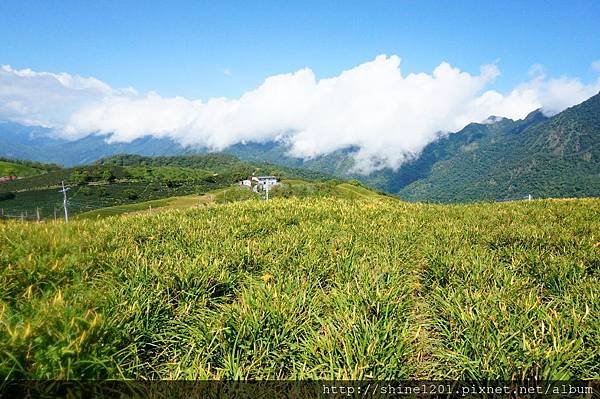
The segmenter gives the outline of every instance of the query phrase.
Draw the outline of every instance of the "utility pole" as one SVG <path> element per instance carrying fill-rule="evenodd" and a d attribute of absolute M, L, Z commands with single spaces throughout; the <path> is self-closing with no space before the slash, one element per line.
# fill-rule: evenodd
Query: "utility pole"
<path fill-rule="evenodd" d="M 53 208 L 54 216 L 54 220 L 56 221 L 57 216 L 56 211 L 56 207 Z"/>
<path fill-rule="evenodd" d="M 528 194 L 528 201 L 531 201 L 532 199 L 532 195 L 530 194 Z"/>
<path fill-rule="evenodd" d="M 40 214 L 39 207 L 36 207 L 36 212 L 37 222 L 40 222 Z"/>
<path fill-rule="evenodd" d="M 65 188 L 64 181 L 62 181 L 62 190 L 58 192 L 62 192 L 63 194 L 63 203 L 65 218 L 65 222 L 68 222 L 68 218 L 67 201 L 67 190 L 69 190 L 69 188 Z"/>
<path fill-rule="evenodd" d="M 266 199 L 268 202 L 269 198 L 269 184 L 265 184 L 266 195 Z"/>

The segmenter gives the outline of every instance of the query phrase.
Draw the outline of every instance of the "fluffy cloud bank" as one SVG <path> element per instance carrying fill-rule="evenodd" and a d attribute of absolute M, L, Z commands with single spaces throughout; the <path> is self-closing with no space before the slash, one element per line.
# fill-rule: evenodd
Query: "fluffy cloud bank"
<path fill-rule="evenodd" d="M 564 77 L 549 80 L 539 67 L 531 79 L 505 94 L 486 89 L 500 74 L 496 65 L 484 65 L 477 76 L 464 72 L 443 62 L 432 73 L 402 74 L 399 57 L 383 55 L 331 78 L 319 79 L 307 68 L 291 73 L 269 77 L 257 88 L 236 99 L 213 98 L 206 101 L 190 100 L 181 97 L 165 98 L 153 92 L 141 96 L 132 89 L 117 90 L 93 78 L 13 69 L 7 66 L 0 68 L 0 118 L 53 127 L 64 137 L 76 138 L 91 134 L 107 134 L 111 142 L 127 142 L 146 135 L 171 138 L 183 144 L 220 150 L 239 142 L 262 142 L 284 138 L 291 146 L 290 155 L 306 159 L 351 146 L 359 148 L 356 158 L 358 170 L 367 171 L 384 166 L 397 167 L 409 156 L 418 152 L 441 132 L 457 131 L 469 123 L 482 121 L 491 115 L 520 119 L 538 107 L 551 114 L 589 98 L 600 90 L 600 80 L 587 86 L 577 79 Z"/>

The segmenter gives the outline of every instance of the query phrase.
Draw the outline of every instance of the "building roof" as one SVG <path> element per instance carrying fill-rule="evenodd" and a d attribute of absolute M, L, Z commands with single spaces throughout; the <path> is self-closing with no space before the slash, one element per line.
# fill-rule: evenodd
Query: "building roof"
<path fill-rule="evenodd" d="M 274 176 L 259 176 L 256 178 L 261 179 L 278 179 Z"/>

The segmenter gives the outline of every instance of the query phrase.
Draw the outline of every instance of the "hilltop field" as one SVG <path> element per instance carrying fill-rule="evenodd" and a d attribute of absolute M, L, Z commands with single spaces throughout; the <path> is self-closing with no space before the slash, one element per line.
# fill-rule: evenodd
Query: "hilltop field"
<path fill-rule="evenodd" d="M 0 225 L 0 377 L 11 378 L 91 379 L 95 378 L 202 379 L 222 378 L 291 379 L 407 379 L 411 378 L 520 379 L 531 377 L 555 379 L 600 378 L 600 199 L 589 199 L 449 205 L 409 204 L 365 190 L 364 194 L 335 197 L 277 198 L 268 201 L 250 200 L 219 204 L 215 200 L 201 207 L 82 219 L 66 224 L 62 222 L 31 223 L 5 222 Z"/>
<path fill-rule="evenodd" d="M 0 219 L 38 219 L 45 220 L 54 219 L 62 213 L 63 196 L 59 191 L 63 181 L 68 188 L 68 209 L 71 216 L 92 212 L 114 214 L 113 210 L 140 208 L 139 202 L 148 202 L 148 206 L 164 203 L 174 197 L 189 196 L 200 196 L 213 191 L 226 188 L 253 174 L 272 174 L 281 179 L 299 179 L 312 182 L 323 181 L 331 177 L 320 173 L 254 162 L 244 162 L 233 156 L 224 154 L 161 157 L 145 157 L 134 155 L 118 155 L 102 159 L 94 164 L 68 168 L 28 161 L 16 160 L 4 161 L 0 157 L 0 172 L 17 175 L 19 179 L 0 184 Z M 102 212 L 103 208 L 113 208 Z"/>
<path fill-rule="evenodd" d="M 37 162 L 22 160 L 17 160 L 0 157 L 0 177 L 7 176 L 28 177 L 37 175 L 58 170 L 61 168 L 57 165 L 45 164 Z"/>

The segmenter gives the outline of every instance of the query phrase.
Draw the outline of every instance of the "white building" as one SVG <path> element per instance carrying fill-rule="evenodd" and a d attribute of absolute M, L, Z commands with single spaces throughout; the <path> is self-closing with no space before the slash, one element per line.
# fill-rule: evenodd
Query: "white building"
<path fill-rule="evenodd" d="M 274 176 L 253 176 L 251 181 L 255 183 L 254 190 L 257 191 L 265 190 L 269 190 L 273 187 L 278 185 L 279 184 L 277 178 Z"/>
<path fill-rule="evenodd" d="M 277 177 L 273 176 L 253 176 L 249 179 L 239 180 L 239 186 L 242 188 L 251 189 L 256 192 L 262 191 L 269 190 L 276 186 L 280 184 L 278 181 Z"/>

